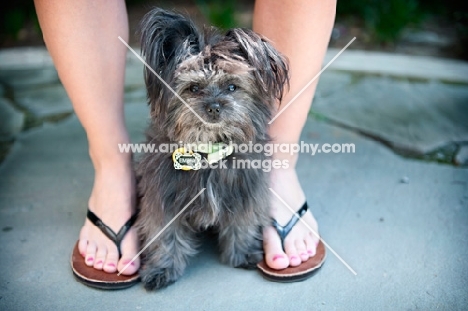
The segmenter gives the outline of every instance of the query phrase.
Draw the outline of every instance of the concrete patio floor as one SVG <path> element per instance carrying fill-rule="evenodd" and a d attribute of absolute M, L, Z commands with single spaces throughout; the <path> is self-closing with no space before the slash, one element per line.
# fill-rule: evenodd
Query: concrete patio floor
<path fill-rule="evenodd" d="M 304 141 L 323 143 L 355 143 L 356 154 L 302 155 L 298 169 L 310 204 L 319 222 L 322 236 L 333 248 L 358 274 L 354 276 L 330 251 L 325 266 L 311 280 L 294 284 L 277 284 L 266 281 L 255 271 L 246 271 L 221 265 L 218 259 L 214 241 L 207 240 L 200 254 L 193 260 L 186 273 L 178 282 L 164 290 L 147 293 L 140 284 L 125 291 L 106 292 L 87 288 L 74 280 L 69 265 L 70 253 L 84 219 L 87 198 L 92 182 L 92 168 L 87 156 L 85 134 L 75 117 L 66 121 L 29 132 L 21 137 L 0 169 L 0 257 L 1 267 L 0 306 L 2 310 L 86 309 L 117 310 L 121 309 L 194 310 L 336 310 L 464 309 L 467 305 L 468 249 L 466 241 L 468 234 L 468 175 L 466 170 L 449 166 L 403 159 L 378 143 L 310 118 L 303 135 Z M 146 106 L 127 106 L 128 123 L 135 141 L 140 141 L 146 118 Z M 408 177 L 409 183 L 401 183 L 402 177 Z"/>
<path fill-rule="evenodd" d="M 207 239 L 181 279 L 166 289 L 147 293 L 141 284 L 122 291 L 104 291 L 88 288 L 75 281 L 70 268 L 70 255 L 85 216 L 87 200 L 92 186 L 93 170 L 88 156 L 85 133 L 73 114 L 64 121 L 43 125 L 18 134 L 12 148 L 0 168 L 0 310 L 84 310 L 356 310 L 465 310 L 468 304 L 468 242 L 468 169 L 447 164 L 403 158 L 379 142 L 315 117 L 309 117 L 301 139 L 309 143 L 355 143 L 355 154 L 301 154 L 298 169 L 310 206 L 318 221 L 323 239 L 358 273 L 355 277 L 329 250 L 327 261 L 320 271 L 310 279 L 301 283 L 281 284 L 265 281 L 258 272 L 231 268 L 220 263 L 217 254 L 215 241 Z M 135 101 L 127 91 L 127 99 L 133 102 L 125 106 L 128 126 L 134 142 L 142 142 L 148 116 L 147 106 L 138 97 Z"/>

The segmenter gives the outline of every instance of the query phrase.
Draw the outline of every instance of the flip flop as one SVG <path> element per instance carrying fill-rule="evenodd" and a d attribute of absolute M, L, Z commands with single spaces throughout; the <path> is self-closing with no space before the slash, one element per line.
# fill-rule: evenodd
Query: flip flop
<path fill-rule="evenodd" d="M 139 282 L 139 277 L 138 273 L 131 275 L 119 275 L 117 273 L 108 273 L 102 270 L 95 269 L 86 265 L 82 256 L 78 250 L 78 241 L 75 245 L 71 258 L 71 264 L 74 276 L 80 282 L 90 287 L 102 289 L 122 289 L 127 288 Z M 116 244 L 119 253 L 119 257 L 121 257 L 120 243 L 137 218 L 137 214 L 134 214 L 121 228 L 117 234 L 113 230 L 103 223 L 101 219 L 88 209 L 87 218 L 107 236 L 112 241 Z"/>
<path fill-rule="evenodd" d="M 276 270 L 269 267 L 264 260 L 257 264 L 258 269 L 267 280 L 278 282 L 296 282 L 305 280 L 311 277 L 322 265 L 326 257 L 326 250 L 321 240 L 319 240 L 315 255 L 299 265 L 295 267 L 290 267 L 280 270 Z M 302 216 L 307 212 L 308 208 L 307 202 L 305 202 L 303 206 L 294 214 L 290 221 L 284 226 L 279 225 L 274 219 L 272 223 L 280 238 L 284 249 L 284 241 L 286 237 Z"/>

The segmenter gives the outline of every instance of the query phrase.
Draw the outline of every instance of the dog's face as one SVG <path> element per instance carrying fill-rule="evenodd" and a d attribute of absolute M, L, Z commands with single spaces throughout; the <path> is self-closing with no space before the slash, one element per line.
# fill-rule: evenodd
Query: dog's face
<path fill-rule="evenodd" d="M 156 9 L 148 13 L 142 23 L 142 52 L 147 62 L 171 88 L 165 86 L 155 74 L 148 70 L 144 71 L 153 120 L 162 126 L 169 140 L 187 143 L 204 142 L 230 142 L 239 143 L 266 138 L 266 126 L 277 100 L 281 98 L 284 84 L 287 83 L 287 67 L 284 58 L 263 38 L 249 30 L 237 29 L 231 30 L 224 35 L 211 31 L 202 36 L 193 24 L 183 16 Z"/>
<path fill-rule="evenodd" d="M 230 141 L 245 141 L 252 140 L 255 136 L 255 122 L 264 121 L 252 119 L 262 119 L 269 114 L 269 107 L 261 101 L 259 91 L 256 85 L 252 67 L 247 64 L 245 60 L 233 58 L 232 52 L 227 47 L 225 41 L 221 41 L 213 46 L 207 46 L 202 52 L 188 58 L 180 63 L 175 72 L 174 81 L 175 90 L 187 105 L 174 96 L 168 103 L 168 110 L 174 113 L 168 117 L 175 130 L 175 138 L 190 142 L 199 141 L 205 142 Z"/>

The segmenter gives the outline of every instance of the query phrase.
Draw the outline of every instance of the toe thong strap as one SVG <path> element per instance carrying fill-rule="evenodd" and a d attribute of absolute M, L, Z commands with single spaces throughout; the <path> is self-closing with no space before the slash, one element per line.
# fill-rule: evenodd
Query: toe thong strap
<path fill-rule="evenodd" d="M 284 226 L 279 225 L 277 221 L 273 219 L 273 223 L 272 223 L 281 239 L 282 243 L 283 244 L 286 237 L 302 216 L 307 212 L 308 208 L 307 202 L 305 202 L 301 208 L 294 214 L 288 223 Z"/>
<path fill-rule="evenodd" d="M 87 218 L 97 227 L 112 241 L 116 244 L 119 254 L 119 258 L 121 255 L 121 242 L 128 231 L 134 223 L 137 217 L 137 213 L 134 214 L 121 228 L 117 234 L 109 227 L 97 216 L 93 212 L 88 209 L 87 214 Z"/>

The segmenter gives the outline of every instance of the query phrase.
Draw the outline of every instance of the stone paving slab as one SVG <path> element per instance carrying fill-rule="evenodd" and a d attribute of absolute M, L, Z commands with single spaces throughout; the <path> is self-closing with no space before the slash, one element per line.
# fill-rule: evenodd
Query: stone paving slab
<path fill-rule="evenodd" d="M 51 58 L 47 50 L 42 47 L 33 48 L 34 47 L 20 48 L 0 49 L 0 82 L 4 83 L 10 87 L 15 88 L 27 88 L 33 86 L 54 83 L 58 83 L 59 79 Z"/>
<path fill-rule="evenodd" d="M 19 134 L 23 128 L 24 124 L 24 117 L 23 113 L 14 108 L 12 104 L 8 99 L 0 97 L 0 141 L 8 141 L 12 140 L 15 136 Z"/>
<path fill-rule="evenodd" d="M 338 123 L 362 132 L 385 142 L 398 151 L 414 155 L 423 155 L 454 142 L 468 143 L 468 85 L 453 85 L 436 82 L 412 82 L 384 77 L 363 77 L 356 82 L 348 84 L 336 90 L 328 96 L 315 98 L 312 110 Z M 321 81 L 317 89 L 321 88 Z"/>
<path fill-rule="evenodd" d="M 257 272 L 231 268 L 219 263 L 214 241 L 207 239 L 181 279 L 166 289 L 148 294 L 140 284 L 124 291 L 106 292 L 88 288 L 74 281 L 69 265 L 69 256 L 84 219 L 87 199 L 92 186 L 93 170 L 87 154 L 85 133 L 76 118 L 72 117 L 66 121 L 24 133 L 16 142 L 12 152 L 0 167 L 0 295 L 0 310 L 84 310 L 122 310 L 336 310 L 463 310 L 468 304 L 466 289 L 468 285 L 468 246 L 466 242 L 468 231 L 468 169 L 401 158 L 379 143 L 326 123 L 309 119 L 301 138 L 308 143 L 355 143 L 355 154 L 302 154 L 298 163 L 299 177 L 305 189 L 309 204 L 318 220 L 322 237 L 359 274 L 355 276 L 330 252 L 323 268 L 311 279 L 302 283 L 280 284 L 265 281 Z M 142 141 L 148 113 L 146 105 L 126 105 L 127 121 L 133 142 Z"/>
<path fill-rule="evenodd" d="M 351 73 L 341 72 L 329 70 L 322 73 L 319 78 L 319 83 L 316 90 L 315 98 L 321 98 L 329 96 L 335 93 L 340 92 L 347 86 L 352 83 L 353 79 L 353 75 Z"/>
<path fill-rule="evenodd" d="M 124 100 L 125 104 L 130 104 L 134 103 L 139 104 L 148 102 L 147 101 L 147 95 L 146 88 L 142 87 L 137 87 L 139 88 L 133 88 L 127 89 L 124 96 Z"/>
<path fill-rule="evenodd" d="M 54 84 L 52 85 L 42 86 L 34 88 L 15 90 L 14 97 L 17 104 L 26 109 L 37 118 L 42 118 L 64 113 L 68 113 L 74 111 L 70 100 L 65 90 L 61 84 Z"/>
<path fill-rule="evenodd" d="M 369 74 L 409 78 L 425 80 L 440 80 L 446 82 L 455 83 L 468 84 L 468 62 L 464 61 L 424 56 L 419 56 L 380 52 L 353 50 L 348 49 L 343 53 L 328 67 L 333 70 L 356 72 L 364 74 Z M 328 63 L 334 56 L 338 54 L 339 49 L 330 48 L 327 52 L 324 63 Z"/>
<path fill-rule="evenodd" d="M 22 69 L 26 67 L 33 68 L 39 68 L 49 66 L 54 66 L 50 55 L 45 47 L 20 47 L 14 48 L 0 49 L 0 70 L 11 69 Z"/>
<path fill-rule="evenodd" d="M 455 158 L 455 164 L 462 166 L 468 166 L 468 145 L 466 145 L 461 147 L 457 154 Z"/>
<path fill-rule="evenodd" d="M 131 58 L 129 57 L 127 61 L 127 63 L 125 75 L 125 86 L 128 87 L 143 87 L 145 83 L 144 80 L 143 71 L 144 67 L 143 63 L 139 60 L 135 58 Z"/>
<path fill-rule="evenodd" d="M 420 56 L 404 55 L 400 55 L 391 53 L 351 50 L 347 50 L 331 64 L 330 68 L 336 70 L 358 72 L 370 74 L 389 75 L 400 77 L 409 77 L 417 79 L 432 80 L 440 80 L 468 84 L 468 63 L 463 61 Z M 21 70 L 25 68 L 48 68 L 53 67 L 52 61 L 46 49 L 41 47 L 35 48 L 22 48 L 6 49 L 0 50 L 0 80 L 7 75 L 7 71 L 3 74 L 5 70 Z M 329 48 L 326 54 L 324 63 L 330 61 L 334 56 L 338 54 L 339 49 Z M 130 51 L 128 54 L 128 60 L 137 64 L 138 60 Z M 56 75 L 51 74 L 51 79 L 57 79 Z M 133 49 L 138 53 L 141 51 L 136 47 Z M 26 75 L 20 75 L 23 79 L 29 77 Z M 14 80 L 21 84 L 20 78 Z"/>

